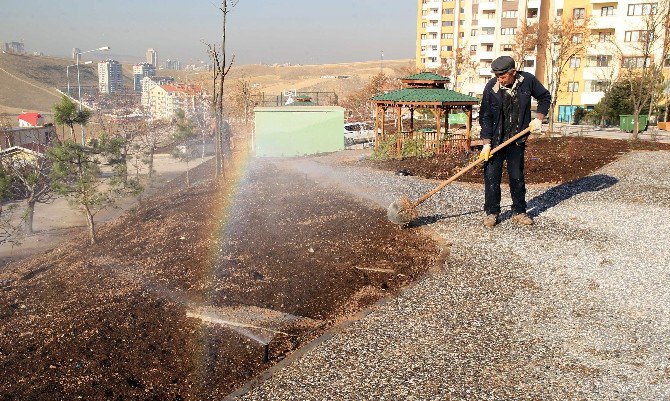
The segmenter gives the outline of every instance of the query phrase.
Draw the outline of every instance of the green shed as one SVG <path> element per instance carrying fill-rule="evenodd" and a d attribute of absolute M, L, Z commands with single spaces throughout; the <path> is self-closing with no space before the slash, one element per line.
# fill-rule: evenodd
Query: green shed
<path fill-rule="evenodd" d="M 336 106 L 294 106 L 268 107 L 254 107 L 255 122 L 254 149 L 256 156 L 265 157 L 286 157 L 307 155 L 342 150 L 344 146 L 344 109 Z"/>

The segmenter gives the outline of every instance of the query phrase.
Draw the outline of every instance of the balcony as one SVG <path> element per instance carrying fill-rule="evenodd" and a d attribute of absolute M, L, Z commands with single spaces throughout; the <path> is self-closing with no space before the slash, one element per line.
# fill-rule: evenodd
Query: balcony
<path fill-rule="evenodd" d="M 492 76 L 491 68 L 489 67 L 483 67 L 478 69 L 478 72 L 480 76 Z"/>
<path fill-rule="evenodd" d="M 497 8 L 497 2 L 495 1 L 489 1 L 485 2 L 480 2 L 479 5 L 479 9 L 480 11 L 491 10 L 496 10 Z"/>
<path fill-rule="evenodd" d="M 422 39 L 421 42 L 421 46 L 425 46 L 428 48 L 433 45 L 438 45 L 439 47 L 440 41 L 439 37 L 434 39 Z"/>
<path fill-rule="evenodd" d="M 439 33 L 441 28 L 439 25 L 434 25 L 436 26 L 430 25 L 425 28 L 427 32 L 432 33 Z"/>
<path fill-rule="evenodd" d="M 598 103 L 604 96 L 604 92 L 582 92 L 581 95 L 581 104 L 584 105 L 594 105 Z"/>
<path fill-rule="evenodd" d="M 617 23 L 621 23 L 620 19 L 613 15 L 609 16 L 593 16 L 591 19 L 591 24 L 590 29 L 617 29 Z"/>
<path fill-rule="evenodd" d="M 617 4 L 620 2 L 616 0 L 591 0 L 591 3 L 594 4 Z"/>
<path fill-rule="evenodd" d="M 478 20 L 480 28 L 481 27 L 496 27 L 496 22 L 498 21 L 494 18 L 482 18 Z"/>
<path fill-rule="evenodd" d="M 477 37 L 479 43 L 495 43 L 495 35 L 493 34 L 482 34 Z"/>
<path fill-rule="evenodd" d="M 477 59 L 482 60 L 491 60 L 495 58 L 494 56 L 494 52 L 492 51 L 484 51 L 480 50 L 477 54 Z M 490 73 L 490 68 L 489 71 Z"/>

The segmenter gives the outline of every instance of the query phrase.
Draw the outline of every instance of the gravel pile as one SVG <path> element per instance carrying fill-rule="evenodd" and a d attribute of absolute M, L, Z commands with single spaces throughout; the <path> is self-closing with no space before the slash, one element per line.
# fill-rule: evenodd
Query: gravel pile
<path fill-rule="evenodd" d="M 456 399 L 491 400 L 528 399 L 651 400 L 670 399 L 670 187 L 670 152 L 641 152 L 629 154 L 591 176 L 566 185 L 529 188 L 529 213 L 537 218 L 535 226 L 519 228 L 507 219 L 491 231 L 481 227 L 483 196 L 481 185 L 451 185 L 421 206 L 419 224 L 440 235 L 452 249 L 445 265 L 405 291 L 396 299 L 377 306 L 369 315 L 349 326 L 277 371 L 269 380 L 234 394 L 240 400 L 439 400 Z M 328 166 L 316 159 L 291 161 L 291 167 L 360 195 L 384 208 L 403 193 L 414 200 L 434 186 L 431 182 L 376 171 Z M 504 195 L 503 205 L 512 203 Z"/>

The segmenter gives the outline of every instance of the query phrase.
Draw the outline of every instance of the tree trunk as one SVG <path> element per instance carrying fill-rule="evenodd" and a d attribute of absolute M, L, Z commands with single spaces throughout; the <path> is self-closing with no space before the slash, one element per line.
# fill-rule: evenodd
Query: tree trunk
<path fill-rule="evenodd" d="M 97 243 L 96 237 L 95 228 L 93 216 L 88 206 L 84 206 L 87 221 L 87 225 L 89 232 L 89 237 L 91 246 Z"/>
<path fill-rule="evenodd" d="M 26 234 L 33 234 L 33 221 L 35 204 L 34 200 L 31 199 L 26 201 L 26 209 L 24 215 L 24 230 Z"/>
<path fill-rule="evenodd" d="M 74 128 L 74 124 L 72 124 L 70 125 L 71 131 L 71 135 L 73 143 L 74 142 L 76 142 L 75 132 Z"/>
<path fill-rule="evenodd" d="M 639 120 L 640 110 L 634 110 L 633 119 L 633 130 L 631 135 L 631 139 L 634 140 L 638 140 L 639 136 Z"/>

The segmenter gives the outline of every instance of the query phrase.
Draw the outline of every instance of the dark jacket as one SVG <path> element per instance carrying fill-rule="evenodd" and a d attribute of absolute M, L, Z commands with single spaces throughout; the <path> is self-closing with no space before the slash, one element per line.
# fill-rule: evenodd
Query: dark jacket
<path fill-rule="evenodd" d="M 535 76 L 529 73 L 518 71 L 516 77 L 517 81 L 516 94 L 519 100 L 519 116 L 515 134 L 528 127 L 531 120 L 531 96 L 536 99 L 538 103 L 537 112 L 547 116 L 551 100 L 551 94 L 539 81 Z M 501 112 L 503 103 L 503 94 L 499 84 L 496 78 L 492 78 L 485 87 L 481 104 L 479 115 L 479 120 L 481 128 L 480 139 L 490 139 L 492 147 L 494 147 L 501 143 L 502 134 L 502 116 Z"/>

